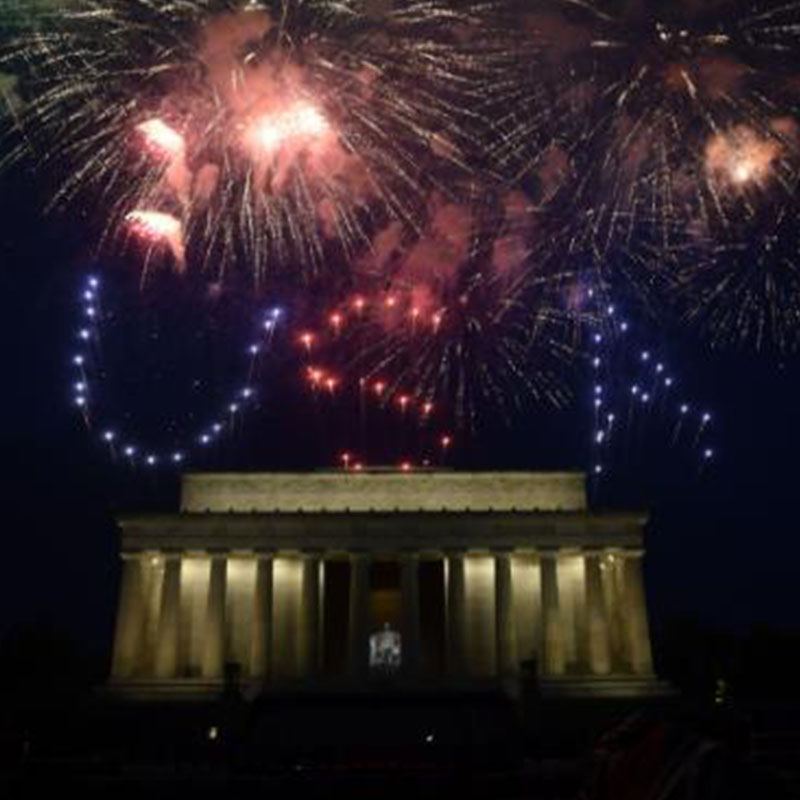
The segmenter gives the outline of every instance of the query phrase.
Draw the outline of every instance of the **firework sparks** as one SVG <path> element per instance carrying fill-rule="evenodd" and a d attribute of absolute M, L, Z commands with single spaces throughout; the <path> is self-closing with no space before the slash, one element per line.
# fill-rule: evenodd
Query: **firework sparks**
<path fill-rule="evenodd" d="M 469 193 L 458 204 L 435 197 L 430 204 L 428 221 L 421 235 L 408 241 L 391 226 L 376 240 L 371 256 L 359 263 L 361 290 L 324 314 L 330 336 L 319 343 L 327 361 L 337 361 L 340 369 L 360 376 L 376 397 L 405 413 L 413 407 L 423 420 L 441 403 L 460 425 L 475 426 L 482 408 L 507 417 L 529 397 L 563 406 L 570 394 L 562 375 L 575 354 L 575 325 L 581 312 L 569 303 L 571 277 L 558 269 L 553 232 L 535 231 L 529 205 L 512 193 L 493 203 L 476 203 Z M 370 287 L 370 277 L 391 274 L 389 286 Z"/>
<path fill-rule="evenodd" d="M 462 169 L 457 141 L 463 134 L 449 110 L 452 60 L 447 24 L 461 16 L 436 2 L 378 12 L 358 3 L 318 0 L 237 4 L 215 0 L 191 0 L 177 5 L 138 0 L 77 0 L 56 16 L 33 8 L 27 24 L 0 53 L 0 70 L 14 76 L 28 98 L 16 118 L 22 135 L 8 160 L 21 159 L 32 145 L 42 166 L 68 175 L 53 196 L 53 206 L 65 205 L 78 196 L 103 198 L 102 211 L 111 235 L 134 209 L 145 207 L 172 214 L 179 207 L 189 263 L 222 271 L 237 262 L 258 281 L 270 271 L 292 267 L 307 276 L 368 246 L 374 220 L 389 217 L 413 228 L 437 170 Z M 133 132 L 144 143 L 147 159 L 133 141 Z"/>
<path fill-rule="evenodd" d="M 509 16 L 497 23 L 487 104 L 497 111 L 501 136 L 496 138 L 495 154 L 501 171 L 521 182 L 539 203 L 562 197 L 575 221 L 576 235 L 583 235 L 604 255 L 643 236 L 662 247 L 671 247 L 700 219 L 707 226 L 730 224 L 730 216 L 746 189 L 752 204 L 755 190 L 773 187 L 791 203 L 797 183 L 796 93 L 789 89 L 798 72 L 787 59 L 776 74 L 763 67 L 766 52 L 775 68 L 775 53 L 799 52 L 800 5 L 760 3 L 743 15 L 731 13 L 731 4 L 720 4 L 710 13 L 699 13 L 693 4 L 680 4 L 667 21 L 641 13 L 640 4 L 628 4 L 619 17 L 606 12 L 600 3 L 554 2 L 537 3 L 521 18 L 514 3 L 503 6 Z"/>
<path fill-rule="evenodd" d="M 788 208 L 781 208 L 775 215 L 765 212 L 754 220 L 738 222 L 734 233 L 723 239 L 717 234 L 701 238 L 693 252 L 696 258 L 680 265 L 676 279 L 672 285 L 673 298 L 683 319 L 700 327 L 714 347 L 734 346 L 756 350 L 795 351 L 800 345 L 800 241 L 796 216 Z M 750 232 L 742 236 L 742 230 Z"/>

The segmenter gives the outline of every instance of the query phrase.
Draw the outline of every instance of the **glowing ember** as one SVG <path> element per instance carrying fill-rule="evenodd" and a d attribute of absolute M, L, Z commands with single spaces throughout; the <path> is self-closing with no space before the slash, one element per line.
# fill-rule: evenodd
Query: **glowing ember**
<path fill-rule="evenodd" d="M 314 335 L 308 332 L 306 332 L 300 335 L 299 339 L 301 343 L 309 353 L 311 351 L 314 341 Z"/>
<path fill-rule="evenodd" d="M 730 131 L 712 136 L 706 146 L 705 155 L 706 169 L 717 183 L 726 183 L 738 187 L 755 184 L 763 184 L 770 177 L 773 164 L 780 156 L 783 148 L 777 140 L 763 137 L 746 126 L 738 126 Z"/>
<path fill-rule="evenodd" d="M 314 107 L 300 102 L 283 113 L 265 115 L 257 120 L 251 132 L 251 137 L 264 150 L 271 153 L 276 151 L 289 140 L 318 139 L 328 132 L 329 126 L 324 116 Z"/>
<path fill-rule="evenodd" d="M 180 220 L 173 216 L 165 213 L 152 210 L 136 210 L 126 215 L 126 220 L 137 234 L 147 238 L 169 240 L 181 236 L 182 226 Z"/>
<path fill-rule="evenodd" d="M 177 217 L 158 211 L 146 209 L 138 209 L 127 214 L 125 219 L 133 233 L 153 243 L 160 243 L 166 245 L 170 250 L 175 260 L 176 269 L 181 273 L 185 267 L 185 250 L 183 238 L 183 224 Z"/>
<path fill-rule="evenodd" d="M 159 118 L 152 118 L 138 125 L 137 129 L 143 136 L 148 145 L 155 150 L 172 157 L 179 157 L 185 150 L 185 141 L 182 135 Z"/>

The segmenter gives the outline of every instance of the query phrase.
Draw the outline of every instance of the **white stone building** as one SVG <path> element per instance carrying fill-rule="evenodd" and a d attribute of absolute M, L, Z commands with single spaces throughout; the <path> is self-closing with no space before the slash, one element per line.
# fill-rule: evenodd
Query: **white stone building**
<path fill-rule="evenodd" d="M 363 681 L 369 678 L 369 638 L 387 626 L 400 633 L 402 655 L 398 681 L 459 683 L 501 681 L 512 686 L 525 672 L 537 671 L 543 691 L 628 694 L 651 691 L 655 688 L 642 575 L 642 529 L 646 519 L 641 513 L 593 513 L 587 509 L 585 476 L 579 473 L 496 473 L 353 471 L 298 474 L 189 474 L 184 477 L 180 513 L 169 515 L 137 515 L 120 518 L 123 569 L 111 681 L 120 690 L 212 691 L 233 673 L 248 687 Z"/>

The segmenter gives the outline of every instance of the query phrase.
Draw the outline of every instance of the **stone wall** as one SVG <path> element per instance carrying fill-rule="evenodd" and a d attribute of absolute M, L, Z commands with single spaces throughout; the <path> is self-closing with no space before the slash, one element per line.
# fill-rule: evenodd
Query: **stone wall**
<path fill-rule="evenodd" d="M 350 472 L 291 473 L 226 473 L 188 474 L 183 477 L 181 507 L 183 512 L 340 512 L 398 511 L 403 512 L 431 511 L 581 511 L 586 509 L 585 475 L 581 473 L 477 473 L 455 472 Z"/>

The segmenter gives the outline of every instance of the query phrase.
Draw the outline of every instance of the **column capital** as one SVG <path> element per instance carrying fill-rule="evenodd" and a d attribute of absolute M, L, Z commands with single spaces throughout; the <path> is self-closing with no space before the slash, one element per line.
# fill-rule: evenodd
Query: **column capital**
<path fill-rule="evenodd" d="M 541 559 L 557 559 L 561 553 L 561 548 L 557 546 L 551 546 L 547 547 L 541 547 L 537 549 L 537 553 Z"/>
<path fill-rule="evenodd" d="M 622 549 L 615 551 L 613 555 L 618 555 L 623 558 L 642 558 L 645 556 L 646 552 L 644 548 L 622 548 Z"/>
<path fill-rule="evenodd" d="M 601 557 L 608 554 L 608 548 L 606 548 L 601 545 L 584 545 L 581 549 L 581 554 L 585 556 L 594 556 Z"/>
<path fill-rule="evenodd" d="M 495 547 L 490 550 L 491 555 L 497 558 L 510 558 L 514 553 L 516 549 L 512 546 L 503 546 L 501 547 Z"/>
<path fill-rule="evenodd" d="M 274 559 L 276 555 L 276 552 L 274 548 L 255 548 L 253 553 L 254 557 L 258 560 L 263 560 Z"/>
<path fill-rule="evenodd" d="M 449 559 L 452 558 L 464 558 L 467 553 L 467 549 L 462 547 L 448 547 L 443 550 L 444 555 Z"/>

